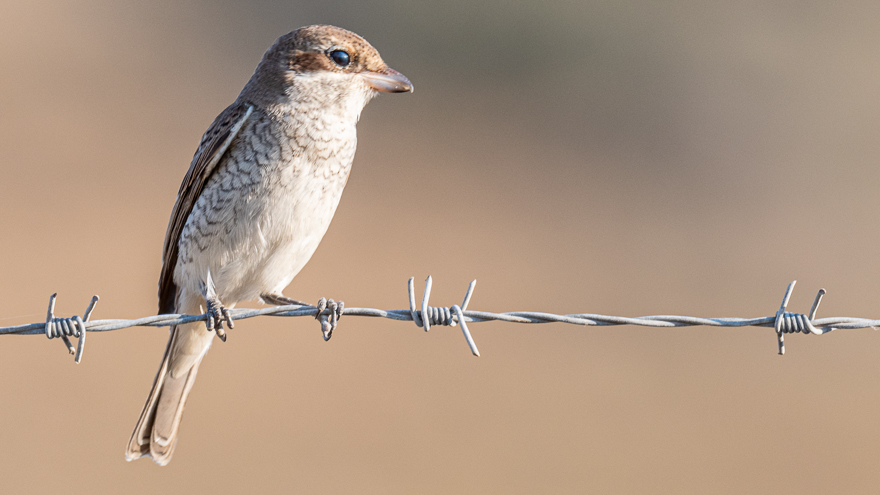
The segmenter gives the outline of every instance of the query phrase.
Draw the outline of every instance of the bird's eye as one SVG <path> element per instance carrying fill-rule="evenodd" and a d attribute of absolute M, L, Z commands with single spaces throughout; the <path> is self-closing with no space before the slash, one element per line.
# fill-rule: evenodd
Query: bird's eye
<path fill-rule="evenodd" d="M 333 50 L 329 55 L 332 60 L 340 67 L 347 67 L 350 62 L 350 55 L 346 52 L 342 50 Z"/>

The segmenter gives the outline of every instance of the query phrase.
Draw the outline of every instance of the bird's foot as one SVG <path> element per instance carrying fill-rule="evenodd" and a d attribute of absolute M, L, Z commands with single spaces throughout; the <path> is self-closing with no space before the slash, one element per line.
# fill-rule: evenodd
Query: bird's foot
<path fill-rule="evenodd" d="M 316 319 L 320 321 L 322 333 L 325 341 L 329 340 L 338 323 L 338 319 L 342 316 L 344 309 L 344 302 L 340 301 L 338 303 L 331 299 L 321 298 L 316 306 L 317 310 Z M 282 294 L 262 294 L 260 297 L 264 303 L 281 306 L 289 305 L 312 306 L 307 303 L 288 297 Z M 330 310 L 329 314 L 321 314 L 328 309 Z"/>
<path fill-rule="evenodd" d="M 224 320 L 230 329 L 234 329 L 234 324 L 229 311 L 216 296 L 206 298 L 207 308 L 207 317 L 206 326 L 208 331 L 215 331 L 218 338 L 225 343 L 227 336 L 223 327 Z"/>
<path fill-rule="evenodd" d="M 206 280 L 199 284 L 202 294 L 206 301 L 207 308 L 206 315 L 207 315 L 206 326 L 208 332 L 215 331 L 219 339 L 224 342 L 226 341 L 226 334 L 223 328 L 223 321 L 227 323 L 230 329 L 234 328 L 234 324 L 229 311 L 221 302 L 217 295 L 210 270 L 208 270 L 206 276 Z"/>
<path fill-rule="evenodd" d="M 335 302 L 333 299 L 320 298 L 316 307 L 318 311 L 315 317 L 321 324 L 321 330 L 325 341 L 328 341 L 332 336 L 333 331 L 335 330 L 339 319 L 342 315 L 344 310 L 344 301 Z M 329 309 L 330 314 L 323 314 L 325 309 Z"/>

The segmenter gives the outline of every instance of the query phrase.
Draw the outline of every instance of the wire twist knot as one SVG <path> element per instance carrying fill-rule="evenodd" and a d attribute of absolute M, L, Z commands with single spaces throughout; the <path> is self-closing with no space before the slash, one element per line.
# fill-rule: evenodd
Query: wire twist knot
<path fill-rule="evenodd" d="M 50 298 L 45 326 L 45 333 L 48 339 L 61 338 L 68 349 L 69 353 L 75 355 L 75 363 L 80 363 L 84 349 L 86 333 L 85 322 L 89 321 L 92 312 L 99 299 L 97 295 L 93 297 L 82 318 L 78 315 L 68 318 L 59 318 L 54 316 L 54 311 L 57 293 L 50 295 Z M 69 337 L 74 337 L 78 339 L 76 348 L 73 347 Z"/>
<path fill-rule="evenodd" d="M 430 325 L 453 326 L 457 326 L 457 321 L 454 317 L 454 311 L 447 307 L 433 307 L 429 306 L 426 313 L 423 318 L 428 321 L 427 327 L 430 328 Z M 420 327 L 424 326 L 422 312 L 416 312 L 420 319 L 415 323 Z"/>
<path fill-rule="evenodd" d="M 473 355 L 481 356 L 467 326 L 464 314 L 476 284 L 476 279 L 470 283 L 461 306 L 455 305 L 448 307 L 433 307 L 428 305 L 432 284 L 432 279 L 430 275 L 426 280 L 426 284 L 420 311 L 416 306 L 414 283 L 414 276 L 408 280 L 408 291 L 411 316 L 417 327 L 424 328 L 427 333 L 432 325 L 450 326 L 454 327 L 460 324 L 465 338 Z"/>
<path fill-rule="evenodd" d="M 820 335 L 824 332 L 816 327 L 812 324 L 822 298 L 827 292 L 824 288 L 819 290 L 809 313 L 809 315 L 787 312 L 786 309 L 797 280 L 791 282 L 788 286 L 781 305 L 776 314 L 774 326 L 777 335 L 778 347 L 778 355 L 784 355 L 785 351 L 784 338 L 784 334 L 798 333 Z"/>
<path fill-rule="evenodd" d="M 796 313 L 785 312 L 782 316 L 780 324 L 780 329 L 781 333 L 786 333 L 790 334 L 794 333 L 813 334 L 820 334 L 821 332 L 812 325 L 812 323 L 807 315 Z"/>

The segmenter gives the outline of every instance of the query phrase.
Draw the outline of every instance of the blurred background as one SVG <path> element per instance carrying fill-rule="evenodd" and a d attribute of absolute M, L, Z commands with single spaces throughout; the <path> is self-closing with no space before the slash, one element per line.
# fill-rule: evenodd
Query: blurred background
<path fill-rule="evenodd" d="M 433 304 L 457 304 L 471 279 L 479 279 L 471 310 L 754 317 L 774 315 L 789 281 L 800 280 L 789 309 L 806 313 L 819 287 L 829 290 L 818 316 L 880 317 L 879 256 L 880 167 L 880 2 L 573 1 L 376 1 L 56 1 L 0 3 L 0 326 L 42 321 L 50 293 L 59 292 L 57 315 L 81 314 L 93 293 L 102 296 L 94 318 L 132 318 L 154 314 L 162 242 L 175 194 L 204 129 L 235 97 L 274 38 L 305 24 L 331 23 L 360 33 L 416 85 L 415 94 L 378 97 L 362 113 L 356 164 L 334 221 L 315 256 L 286 292 L 309 301 L 331 296 L 355 307 L 406 308 L 406 278 L 434 276 Z M 0 337 L 0 491 L 7 493 L 781 493 L 871 493 L 880 484 L 880 337 L 869 329 L 787 338 L 787 355 L 779 358 L 772 329 L 661 329 L 484 323 L 470 326 L 484 357 L 472 358 L 458 329 L 438 328 L 427 334 L 410 323 L 344 317 L 332 341 L 324 343 L 313 320 L 260 318 L 242 322 L 206 358 L 187 407 L 173 463 L 163 469 L 146 460 L 126 464 L 122 453 L 156 372 L 168 336 L 165 329 L 133 329 L 90 336 L 83 363 L 76 367 L 61 343 L 34 336 Z"/>

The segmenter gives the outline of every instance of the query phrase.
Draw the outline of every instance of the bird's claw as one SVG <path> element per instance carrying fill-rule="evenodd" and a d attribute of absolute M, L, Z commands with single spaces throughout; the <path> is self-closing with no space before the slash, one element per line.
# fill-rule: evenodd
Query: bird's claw
<path fill-rule="evenodd" d="M 234 323 L 228 309 L 222 304 L 218 298 L 213 297 L 206 300 L 207 306 L 207 317 L 206 326 L 208 331 L 215 331 L 218 337 L 222 342 L 226 341 L 227 336 L 223 326 L 224 321 L 228 325 L 229 329 L 234 329 Z"/>
<path fill-rule="evenodd" d="M 317 311 L 315 318 L 320 321 L 322 334 L 325 341 L 328 341 L 332 336 L 333 331 L 336 329 L 338 322 L 344 311 L 344 301 L 335 302 L 333 299 L 328 299 L 321 297 L 316 305 Z M 329 314 L 324 314 L 325 309 L 329 309 Z"/>

